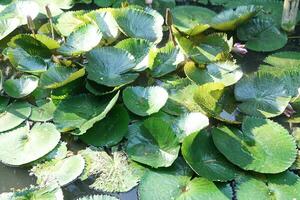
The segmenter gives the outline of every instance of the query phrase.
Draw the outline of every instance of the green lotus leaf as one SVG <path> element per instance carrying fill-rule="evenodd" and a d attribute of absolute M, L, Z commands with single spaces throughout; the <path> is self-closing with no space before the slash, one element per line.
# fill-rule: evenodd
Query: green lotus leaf
<path fill-rule="evenodd" d="M 56 159 L 54 160 L 61 160 L 67 157 L 68 152 L 69 153 L 67 148 L 67 144 L 66 142 L 62 142 L 60 141 L 55 148 L 46 155 L 39 159 L 29 164 L 32 166 L 43 163 L 49 161 Z"/>
<path fill-rule="evenodd" d="M 162 167 L 167 167 L 171 165 L 175 160 L 178 156 L 180 146 L 174 130 L 173 131 L 171 121 L 167 121 L 159 117 L 151 117 L 147 119 L 142 123 L 140 121 L 129 126 L 128 138 L 128 142 L 126 147 L 126 151 L 131 159 L 138 162 L 148 165 L 155 168 Z"/>
<path fill-rule="evenodd" d="M 129 110 L 134 113 L 141 116 L 145 116 L 150 115 L 159 111 L 165 104 L 168 98 L 168 93 L 164 88 L 157 86 L 146 87 L 146 88 L 136 86 L 138 87 L 127 87 L 123 92 L 123 99 L 124 103 Z"/>
<path fill-rule="evenodd" d="M 11 131 L 0 134 L 0 159 L 2 163 L 12 166 L 18 166 L 26 164 L 34 161 L 44 156 L 54 149 L 59 142 L 60 138 L 60 132 L 58 132 L 53 124 L 49 123 L 45 123 L 41 124 L 35 124 L 30 131 L 28 125 L 22 126 Z"/>
<path fill-rule="evenodd" d="M 177 138 L 178 137 L 180 142 L 183 142 L 184 138 L 195 132 L 197 132 L 201 130 L 209 125 L 209 121 L 208 117 L 203 114 L 199 112 L 193 112 L 189 113 L 186 113 L 180 116 L 177 121 L 176 124 L 179 130 L 177 134 Z"/>
<path fill-rule="evenodd" d="M 94 177 L 93 182 L 90 187 L 96 190 L 100 190 L 106 192 L 126 192 L 130 190 L 137 185 L 140 179 L 141 175 L 133 165 L 128 160 L 126 154 L 122 151 L 117 151 L 114 147 L 109 155 L 104 149 L 88 148 L 79 152 L 85 159 L 87 167 L 85 172 L 87 177 L 91 176 Z"/>
<path fill-rule="evenodd" d="M 36 38 L 32 35 L 26 34 L 19 34 L 15 36 L 14 36 L 8 44 L 9 47 L 14 48 L 21 48 L 29 54 L 29 55 L 39 57 L 48 59 L 51 58 L 52 54 L 49 48 L 42 42 Z"/>
<path fill-rule="evenodd" d="M 218 30 L 227 31 L 236 29 L 239 25 L 246 22 L 254 16 L 256 15 L 259 10 L 257 6 L 252 5 L 248 5 L 250 6 L 240 6 L 235 9 L 229 9 L 222 12 L 217 15 L 213 18 L 211 23 L 213 28 Z"/>
<path fill-rule="evenodd" d="M 276 50 L 281 48 L 286 45 L 288 39 L 286 33 L 285 33 L 277 28 L 276 24 L 271 20 L 267 19 L 255 18 L 246 24 L 238 28 L 237 33 L 238 38 L 243 41 L 246 41 L 246 47 L 252 50 L 256 51 L 260 51 L 267 52 Z"/>
<path fill-rule="evenodd" d="M 59 32 L 61 34 L 64 36 L 68 36 L 77 29 L 87 22 L 86 19 L 85 20 L 83 16 L 85 13 L 85 11 L 81 10 L 77 11 L 70 11 L 62 13 L 57 20 L 57 21 L 55 25 L 56 28 Z"/>
<path fill-rule="evenodd" d="M 15 102 L 13 103 L 12 103 L 4 109 L 4 111 L 0 113 L 0 132 L 3 132 L 14 128 L 21 124 L 23 122 L 30 116 L 31 112 L 31 105 L 25 102 Z"/>
<path fill-rule="evenodd" d="M 69 35 L 66 41 L 58 50 L 61 53 L 65 55 L 75 56 L 83 53 L 89 51 L 100 43 L 102 36 L 102 34 L 99 29 L 97 25 L 91 24 L 84 24 L 78 28 L 73 32 Z"/>
<path fill-rule="evenodd" d="M 109 44 L 113 42 L 119 37 L 120 33 L 120 31 L 117 23 L 110 10 L 108 9 L 98 9 L 98 10 L 87 13 L 86 16 L 90 17 L 98 26 L 103 36 L 102 39 L 106 41 L 103 43 L 109 43 Z"/>
<path fill-rule="evenodd" d="M 104 119 L 94 124 L 94 126 L 88 130 L 87 131 L 87 132 L 79 137 L 84 143 L 94 146 L 98 147 L 103 146 L 113 146 L 119 143 L 127 133 L 129 121 L 129 116 L 126 109 L 122 106 L 121 107 L 120 105 L 113 108 Z"/>
<path fill-rule="evenodd" d="M 223 189 L 220 185 L 213 183 L 213 182 L 201 177 L 195 178 L 191 180 L 191 177 L 185 176 L 178 176 L 165 173 L 154 172 L 148 171 L 143 177 L 139 186 L 138 194 L 141 200 L 163 200 L 167 199 L 182 200 L 191 200 L 195 199 L 200 200 L 228 200 L 232 198 L 232 194 L 226 194 L 223 190 L 229 190 L 230 186 L 228 185 L 223 185 Z"/>
<path fill-rule="evenodd" d="M 27 23 L 27 16 L 29 16 L 33 19 L 38 15 L 39 11 L 38 5 L 37 5 L 35 1 L 29 0 L 27 1 L 14 1 L 9 4 L 2 9 L 0 11 L 0 40 L 2 39 L 12 32 L 19 26 Z"/>
<path fill-rule="evenodd" d="M 156 11 L 143 10 L 135 8 L 130 7 L 126 7 L 128 8 L 117 9 L 112 12 L 114 17 L 118 24 L 118 25 L 123 33 L 129 37 L 145 39 L 148 40 L 152 42 L 159 43 L 162 39 L 163 34 L 162 31 L 163 20 L 160 18 L 162 18 L 159 13 L 152 14 Z"/>
<path fill-rule="evenodd" d="M 41 74 L 40 79 L 39 86 L 48 89 L 52 89 L 64 86 L 65 85 L 85 75 L 85 70 L 84 68 L 77 70 L 76 68 L 63 66 L 54 66 L 56 67 L 52 67 L 45 72 Z"/>
<path fill-rule="evenodd" d="M 167 8 L 173 8 L 177 5 L 176 4 L 175 0 L 155 0 L 157 1 L 153 1 L 151 6 L 152 8 L 153 9 L 157 11 L 163 15 L 164 17 L 165 15 L 165 13 Z M 147 5 L 145 1 L 143 0 L 133 0 L 128 3 L 135 4 L 139 5 L 143 7 L 147 7 Z"/>
<path fill-rule="evenodd" d="M 35 36 L 35 40 L 36 39 L 42 43 L 49 49 L 51 50 L 58 49 L 60 46 L 59 42 L 54 39 L 47 36 L 43 34 L 35 34 L 34 38 Z"/>
<path fill-rule="evenodd" d="M 242 132 L 233 128 L 230 129 L 225 126 L 213 129 L 213 139 L 216 146 L 221 153 L 230 161 L 240 167 L 246 170 L 250 170 L 262 173 L 279 173 L 284 171 L 290 167 L 295 160 L 297 151 L 296 150 L 296 145 L 294 140 L 287 130 L 275 122 L 267 119 L 260 118 L 246 117 L 243 122 L 242 127 Z"/>
<path fill-rule="evenodd" d="M 136 73 L 128 72 L 135 67 L 135 61 L 133 56 L 123 49 L 119 49 L 114 47 L 98 47 L 87 53 L 87 58 L 89 62 L 85 69 L 88 73 L 88 79 L 92 80 L 100 84 L 105 85 L 110 87 L 114 87 L 133 82 L 139 75 Z"/>
<path fill-rule="evenodd" d="M 273 66 L 284 67 L 295 67 L 300 65 L 300 54 L 299 52 L 291 51 L 282 51 L 284 52 L 279 52 L 272 54 L 264 59 L 264 62 Z"/>
<path fill-rule="evenodd" d="M 199 175 L 208 179 L 212 181 L 225 181 L 232 180 L 239 174 L 239 170 L 224 157 L 217 149 L 214 145 L 211 135 L 208 131 L 199 131 L 201 132 L 191 134 L 184 139 L 182 147 L 182 154 L 184 158 L 194 171 Z"/>
<path fill-rule="evenodd" d="M 77 199 L 78 200 L 118 200 L 118 198 L 112 196 L 106 195 L 93 195 L 89 196 L 85 196 Z"/>
<path fill-rule="evenodd" d="M 41 100 L 37 100 L 36 103 L 37 106 L 32 106 L 32 111 L 31 115 L 29 119 L 33 121 L 39 121 L 43 122 L 48 121 L 53 119 L 53 114 L 56 109 L 56 106 L 51 99 L 39 99 Z"/>
<path fill-rule="evenodd" d="M 95 2 L 94 0 L 95 4 L 101 7 L 108 7 L 112 6 L 115 1 L 113 0 L 95 0 Z"/>
<path fill-rule="evenodd" d="M 235 86 L 234 94 L 237 101 L 242 102 L 238 106 L 240 111 L 246 114 L 259 117 L 272 117 L 280 115 L 285 109 L 291 99 L 289 92 L 286 88 L 285 82 L 281 78 L 274 75 L 270 73 L 261 73 L 257 72 L 248 76 L 244 76 Z"/>
<path fill-rule="evenodd" d="M 78 178 L 82 173 L 84 169 L 85 165 L 85 161 L 81 155 L 75 155 L 62 159 L 60 159 L 48 161 L 40 164 L 35 165 L 30 171 L 31 175 L 33 175 L 37 177 L 37 184 L 42 185 L 48 184 L 50 182 L 57 182 L 60 186 L 64 186 L 70 183 Z"/>
<path fill-rule="evenodd" d="M 296 199 L 300 198 L 299 190 L 300 188 L 300 181 L 298 176 L 291 172 L 287 171 L 276 175 L 268 175 L 266 179 L 262 179 L 251 177 L 245 177 L 237 181 L 236 188 L 236 193 L 237 199 L 241 200 L 252 199 L 262 199 L 269 200 L 274 199 L 279 200 L 292 199 Z"/>
<path fill-rule="evenodd" d="M 61 189 L 57 184 L 53 184 L 49 185 L 40 187 L 32 187 L 19 190 L 13 192 L 9 192 L 0 194 L 0 199 L 3 200 L 25 200 L 29 199 L 48 200 L 62 200 L 64 199 L 62 190 Z"/>
<path fill-rule="evenodd" d="M 124 40 L 123 40 L 116 44 L 115 47 L 126 50 L 127 51 L 132 55 L 134 56 L 135 61 L 136 65 L 133 69 L 133 70 L 138 71 L 142 71 L 148 67 L 149 63 L 148 63 L 149 58 L 148 56 L 150 49 L 152 45 L 149 41 L 143 39 L 129 38 Z"/>
<path fill-rule="evenodd" d="M 63 9 L 69 9 L 73 6 L 74 2 L 73 0 L 50 0 L 52 1 L 44 0 L 35 0 L 35 2 L 39 5 L 40 9 L 40 12 L 46 15 L 47 14 L 46 11 L 45 6 L 48 6 L 50 11 L 51 11 L 52 16 L 56 16 L 62 13 L 63 13 Z"/>
<path fill-rule="evenodd" d="M 219 120 L 224 121 L 228 123 L 240 123 L 242 117 L 238 110 L 237 109 L 237 105 L 235 100 L 234 97 L 233 91 L 229 88 L 225 88 L 225 86 L 221 83 L 207 83 L 200 86 L 198 86 L 194 93 L 194 101 L 207 113 L 213 117 Z"/>
<path fill-rule="evenodd" d="M 16 48 L 8 48 L 7 53 L 8 53 L 8 57 L 10 61 L 19 71 L 31 73 L 39 73 L 43 72 L 47 70 L 47 65 L 46 63 L 41 57 L 37 56 L 32 56 L 23 49 L 18 47 Z"/>
<path fill-rule="evenodd" d="M 102 98 L 100 99 L 91 95 L 83 94 L 75 96 L 68 98 L 63 101 L 58 105 L 56 110 L 54 113 L 53 120 L 59 130 L 63 132 L 70 131 L 72 130 L 76 132 L 73 133 L 83 134 L 97 122 L 104 118 L 109 111 L 115 103 L 118 97 L 119 93 L 117 93 L 114 98 L 110 99 L 106 98 Z"/>
<path fill-rule="evenodd" d="M 230 61 L 226 61 L 224 62 L 219 62 L 208 64 L 205 69 L 201 69 L 191 62 L 186 64 L 184 67 L 184 70 L 187 77 L 196 83 L 201 85 L 207 83 L 213 82 L 217 83 L 221 83 L 225 85 L 225 86 L 229 86 L 235 84 L 238 80 L 242 78 L 243 74 L 242 70 L 241 70 L 240 66 Z"/>
<path fill-rule="evenodd" d="M 173 21 L 173 25 L 180 31 L 192 36 L 201 33 L 210 27 L 211 22 L 212 18 L 217 14 L 215 12 L 209 9 L 197 6 L 178 6 L 174 8 L 171 10 Z"/>
<path fill-rule="evenodd" d="M 17 79 L 9 79 L 5 81 L 3 87 L 4 87 L 4 91 L 10 96 L 16 98 L 22 98 L 29 95 L 30 94 L 38 87 L 38 83 L 39 79 L 35 76 L 29 75 L 24 75 Z"/>
<path fill-rule="evenodd" d="M 153 77 L 160 77 L 176 70 L 178 65 L 182 62 L 184 61 L 184 56 L 178 47 L 174 47 L 174 45 L 171 41 L 164 46 L 164 47 L 154 50 L 151 51 L 149 58 L 149 68 L 151 69 L 151 73 Z"/>
<path fill-rule="evenodd" d="M 191 40 L 191 39 L 180 36 L 176 37 L 178 43 L 180 47 L 186 55 L 196 62 L 200 64 L 204 64 L 218 61 L 222 60 L 226 60 L 226 58 L 231 50 L 232 44 L 232 39 L 230 40 L 227 39 L 227 35 L 223 33 L 215 33 L 207 36 L 203 37 L 200 38 L 195 41 Z"/>

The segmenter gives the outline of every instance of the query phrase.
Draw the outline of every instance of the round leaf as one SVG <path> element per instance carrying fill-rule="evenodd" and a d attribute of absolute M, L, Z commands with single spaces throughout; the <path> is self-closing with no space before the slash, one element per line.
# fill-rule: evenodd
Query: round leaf
<path fill-rule="evenodd" d="M 11 131 L 0 134 L 0 160 L 5 164 L 13 166 L 18 166 L 26 164 L 34 161 L 44 156 L 54 149 L 59 142 L 60 138 L 60 132 L 58 132 L 53 124 L 47 123 L 42 124 L 35 124 L 30 131 L 28 126 L 22 126 Z"/>
<path fill-rule="evenodd" d="M 208 179 L 212 181 L 226 181 L 233 180 L 237 176 L 239 172 L 237 168 L 226 159 L 217 149 L 214 145 L 211 135 L 208 131 L 201 131 L 198 133 L 194 133 L 185 138 L 183 142 L 182 149 L 182 154 L 186 161 L 197 174 Z"/>
<path fill-rule="evenodd" d="M 4 82 L 4 91 L 10 96 L 16 98 L 21 98 L 29 95 L 30 94 L 37 88 L 39 79 L 35 76 L 29 75 L 24 75 L 17 79 L 9 79 Z"/>
<path fill-rule="evenodd" d="M 5 108 L 5 112 L 4 110 L 1 114 L 0 112 L 0 132 L 4 132 L 5 131 L 10 130 L 16 127 L 26 120 L 30 115 L 31 113 L 31 108 L 30 104 L 23 102 L 14 102 Z"/>
<path fill-rule="evenodd" d="M 168 98 L 168 92 L 163 88 L 158 86 L 155 86 L 151 87 L 127 87 L 123 92 L 123 99 L 124 103 L 129 110 L 134 113 L 141 116 L 145 116 L 150 115 L 159 111 L 165 104 Z"/>
<path fill-rule="evenodd" d="M 225 126 L 213 129 L 213 139 L 216 146 L 221 153 L 230 161 L 240 167 L 246 170 L 251 170 L 262 173 L 276 173 L 283 172 L 291 166 L 295 160 L 297 154 L 295 141 L 285 128 L 274 122 L 267 119 L 246 117 L 242 125 L 243 132 L 236 129 L 230 129 Z"/>
<path fill-rule="evenodd" d="M 42 121 L 40 122 L 48 121 L 53 119 L 53 114 L 56 108 L 55 104 L 51 101 L 53 100 L 45 100 L 41 99 L 36 102 L 37 106 L 32 107 L 32 112 L 30 118 L 30 120 L 35 121 Z"/>

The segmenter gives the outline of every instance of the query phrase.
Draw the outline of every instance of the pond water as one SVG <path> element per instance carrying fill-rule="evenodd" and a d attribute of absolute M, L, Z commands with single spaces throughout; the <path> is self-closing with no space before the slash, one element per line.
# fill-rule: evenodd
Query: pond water
<path fill-rule="evenodd" d="M 0 193 L 10 191 L 11 188 L 20 189 L 27 187 L 35 184 L 35 177 L 29 176 L 28 169 L 17 168 L 7 167 L 0 163 Z M 72 200 L 85 195 L 100 194 L 100 193 L 95 191 L 88 188 L 88 184 L 85 182 L 77 181 L 63 188 L 65 200 Z M 262 62 L 262 60 L 269 54 L 265 53 L 260 53 L 249 51 L 247 55 L 243 57 L 237 56 L 236 57 L 244 72 L 249 73 L 255 71 Z M 296 51 L 300 51 L 300 38 L 294 39 L 289 39 L 289 43 L 283 49 L 277 50 L 280 51 L 285 50 Z M 137 189 L 135 188 L 129 192 L 116 195 L 122 200 L 137 200 Z M 293 35 L 300 36 L 300 28 L 299 26 Z M 78 144 L 72 143 L 76 147 L 72 147 L 76 149 Z"/>

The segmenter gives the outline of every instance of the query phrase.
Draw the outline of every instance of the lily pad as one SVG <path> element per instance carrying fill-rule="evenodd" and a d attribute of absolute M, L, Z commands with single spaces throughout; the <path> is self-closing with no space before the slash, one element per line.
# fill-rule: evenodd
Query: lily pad
<path fill-rule="evenodd" d="M 120 41 L 118 44 L 117 43 L 115 47 L 123 49 L 127 51 L 132 55 L 134 56 L 136 65 L 133 69 L 133 70 L 138 71 L 142 71 L 147 68 L 149 64 L 148 61 L 149 60 L 148 56 L 150 49 L 152 45 L 149 41 L 142 39 L 131 38 Z"/>
<path fill-rule="evenodd" d="M 275 199 L 279 200 L 292 199 L 296 199 L 300 198 L 299 190 L 300 188 L 300 181 L 298 176 L 291 172 L 287 171 L 276 175 L 268 175 L 266 179 L 262 179 L 251 177 L 244 177 L 237 181 L 237 188 L 236 192 L 237 198 L 241 200 L 252 199 L 264 199 L 268 200 Z"/>
<path fill-rule="evenodd" d="M 11 200 L 28 199 L 32 199 L 47 200 L 51 199 L 52 200 L 64 200 L 63 193 L 60 187 L 55 184 L 50 184 L 52 185 L 49 185 L 41 187 L 32 187 L 20 190 L 15 191 L 13 192 L 9 192 L 0 194 L 0 199 L 3 200 Z"/>
<path fill-rule="evenodd" d="M 200 33 L 204 31 L 210 27 L 211 22 L 212 18 L 217 14 L 215 12 L 206 8 L 201 7 L 197 6 L 178 6 L 174 8 L 171 10 L 173 21 L 173 25 L 180 31 L 192 36 Z"/>
<path fill-rule="evenodd" d="M 35 165 L 30 171 L 31 175 L 33 175 L 37 177 L 37 182 L 39 185 L 43 185 L 48 184 L 52 182 L 57 182 L 60 186 L 64 186 L 70 183 L 75 180 L 81 175 L 83 171 L 85 166 L 85 162 L 82 156 L 80 155 L 76 155 L 61 159 L 56 159 L 39 164 Z"/>
<path fill-rule="evenodd" d="M 254 16 L 256 15 L 259 10 L 257 6 L 251 5 L 247 6 L 240 6 L 235 9 L 229 9 L 222 12 L 217 15 L 213 18 L 211 23 L 213 28 L 218 30 L 227 31 L 236 29 L 239 25 L 246 22 Z"/>
<path fill-rule="evenodd" d="M 212 181 L 227 181 L 232 180 L 239 174 L 239 170 L 224 157 L 217 149 L 214 145 L 211 135 L 208 131 L 201 131 L 192 134 L 186 137 L 183 142 L 182 149 L 182 154 L 186 161 L 197 174 Z"/>
<path fill-rule="evenodd" d="M 223 190 L 229 189 L 230 187 L 229 185 L 223 186 L 223 188 L 213 182 L 201 177 L 195 178 L 191 180 L 191 178 L 187 176 L 177 176 L 165 173 L 154 172 L 148 171 L 143 177 L 139 186 L 139 196 L 141 200 L 156 200 L 160 199 L 162 200 L 166 199 L 183 200 L 181 199 L 190 200 L 196 199 L 199 200 L 228 200 L 232 198 L 230 194 L 226 194 Z"/>
<path fill-rule="evenodd" d="M 42 99 L 37 101 L 36 102 L 37 106 L 33 106 L 32 108 L 32 112 L 30 118 L 30 120 L 35 121 L 39 121 L 43 122 L 48 121 L 53 119 L 53 114 L 56 109 L 56 106 L 51 99 L 45 99 L 47 100 Z"/>
<path fill-rule="evenodd" d="M 238 38 L 243 41 L 246 41 L 246 47 L 252 50 L 256 51 L 260 51 L 267 52 L 276 50 L 281 48 L 285 46 L 287 42 L 288 39 L 286 33 L 278 29 L 276 24 L 271 20 L 267 19 L 255 18 L 246 24 L 238 28 L 237 33 Z"/>
<path fill-rule="evenodd" d="M 5 81 L 3 87 L 4 87 L 4 91 L 10 96 L 16 98 L 22 98 L 29 95 L 30 94 L 37 88 L 39 79 L 35 76 L 29 75 L 24 75 L 17 79 L 9 79 Z"/>
<path fill-rule="evenodd" d="M 130 72 L 135 66 L 135 61 L 133 56 L 125 50 L 112 47 L 98 47 L 87 53 L 87 58 L 89 62 L 85 70 L 88 72 L 88 79 L 92 80 L 98 83 L 111 87 L 115 87 L 121 85 L 130 83 L 134 81 L 138 76 L 138 74 Z"/>
<path fill-rule="evenodd" d="M 242 70 L 239 65 L 236 64 L 230 61 L 225 61 L 227 62 L 219 62 L 208 64 L 206 67 L 206 69 L 202 69 L 198 67 L 192 62 L 187 63 L 184 67 L 185 75 L 186 73 L 187 77 L 196 83 L 201 85 L 207 83 L 213 82 L 217 83 L 221 83 L 225 85 L 225 86 L 229 86 L 234 84 L 242 78 L 243 74 Z"/>
<path fill-rule="evenodd" d="M 157 86 L 154 86 L 150 87 L 127 87 L 123 92 L 123 99 L 124 103 L 129 110 L 134 113 L 141 116 L 145 116 L 150 115 L 159 111 L 165 104 L 168 98 L 168 93 L 164 88 Z"/>
<path fill-rule="evenodd" d="M 2 96 L 0 96 L 0 113 L 5 112 L 6 109 L 9 103 L 9 98 Z M 1 113 L 0 115 L 1 117 Z"/>
<path fill-rule="evenodd" d="M 284 52 L 279 52 L 272 54 L 264 59 L 264 62 L 273 66 L 286 67 L 293 67 L 300 66 L 300 53 L 295 51 L 282 51 Z"/>
<path fill-rule="evenodd" d="M 24 125 L 11 131 L 0 134 L 0 159 L 2 163 L 12 166 L 18 166 L 26 164 L 34 161 L 44 156 L 54 149 L 59 142 L 60 138 L 60 132 L 58 132 L 53 124 L 49 123 L 45 123 L 41 124 L 35 124 L 30 131 L 28 125 Z"/>
<path fill-rule="evenodd" d="M 285 82 L 283 82 L 281 78 L 274 75 L 270 73 L 262 73 L 258 72 L 248 76 L 244 76 L 235 86 L 234 94 L 237 101 L 242 102 L 238 106 L 239 110 L 244 113 L 250 115 L 260 117 L 272 117 L 280 115 L 284 111 L 291 99 L 289 92 L 286 88 Z"/>
<path fill-rule="evenodd" d="M 295 141 L 288 131 L 277 123 L 267 119 L 248 117 L 246 117 L 243 122 L 242 127 L 242 132 L 236 129 L 223 126 L 222 127 L 213 129 L 213 139 L 216 146 L 221 153 L 230 161 L 243 169 L 263 173 L 279 173 L 284 171 L 290 167 L 295 160 L 297 154 Z"/>
<path fill-rule="evenodd" d="M 129 116 L 126 109 L 122 106 L 118 105 L 120 106 L 115 106 L 108 114 L 104 119 L 94 124 L 94 126 L 88 130 L 87 131 L 87 132 L 79 137 L 84 143 L 94 146 L 98 147 L 103 146 L 113 146 L 119 143 L 126 134 L 128 129 L 129 120 Z"/>
<path fill-rule="evenodd" d="M 84 24 L 77 29 L 69 35 L 66 41 L 58 50 L 59 52 L 63 54 L 72 56 L 77 55 L 79 55 L 85 52 L 89 51 L 100 43 L 102 36 L 102 34 L 97 26 L 93 24 Z"/>
<path fill-rule="evenodd" d="M 102 149 L 90 148 L 85 149 L 79 152 L 86 160 L 86 171 L 85 173 L 87 177 L 91 176 L 94 177 L 93 182 L 90 187 L 96 190 L 100 190 L 106 192 L 126 192 L 130 190 L 137 185 L 140 179 L 141 174 L 137 172 L 135 168 L 129 162 L 125 153 L 121 151 L 117 151 L 114 147 L 111 153 L 109 154 Z"/>
<path fill-rule="evenodd" d="M 164 47 L 154 50 L 151 51 L 149 58 L 149 68 L 151 69 L 151 73 L 153 77 L 160 77 L 176 70 L 178 65 L 182 62 L 184 61 L 184 56 L 183 54 L 178 47 L 174 47 L 174 45 L 171 41 L 164 46 Z"/>
<path fill-rule="evenodd" d="M 113 10 L 113 15 L 119 26 L 122 32 L 129 37 L 145 39 L 150 41 L 152 42 L 159 43 L 162 39 L 163 34 L 162 31 L 163 20 L 160 19 L 162 18 L 158 12 L 154 16 L 152 12 L 147 12 L 141 9 L 134 8 L 130 7 L 126 8 L 120 9 L 116 9 L 114 12 Z"/>
<path fill-rule="evenodd" d="M 63 66 L 54 66 L 56 67 L 52 67 L 45 72 L 41 74 L 40 79 L 39 85 L 44 88 L 47 89 L 53 89 L 64 86 L 65 85 L 85 75 L 85 70 L 84 68 L 77 70 L 76 68 Z"/>
<path fill-rule="evenodd" d="M 172 164 L 178 156 L 180 146 L 175 132 L 172 128 L 170 121 L 166 121 L 159 117 L 151 117 L 146 119 L 143 123 L 139 122 L 129 125 L 128 136 L 127 135 L 128 142 L 126 147 L 126 151 L 130 159 L 150 166 L 155 168 L 162 167 L 167 167 L 172 165 Z"/>
<path fill-rule="evenodd" d="M 15 102 L 13 103 L 12 103 L 8 106 L 5 109 L 1 114 L 0 112 L 0 132 L 4 132 L 5 131 L 10 130 L 16 127 L 26 120 L 29 117 L 31 113 L 31 105 L 25 102 Z"/>

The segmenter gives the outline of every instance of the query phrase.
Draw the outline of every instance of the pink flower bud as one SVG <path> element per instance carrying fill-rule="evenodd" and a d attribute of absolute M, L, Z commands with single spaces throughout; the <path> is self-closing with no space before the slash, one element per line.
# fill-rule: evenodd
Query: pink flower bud
<path fill-rule="evenodd" d="M 152 0 L 145 0 L 145 3 L 148 4 L 152 4 Z"/>
<path fill-rule="evenodd" d="M 248 53 L 247 48 L 246 50 L 245 44 L 235 43 L 232 49 L 233 52 L 235 53 L 244 55 Z"/>

